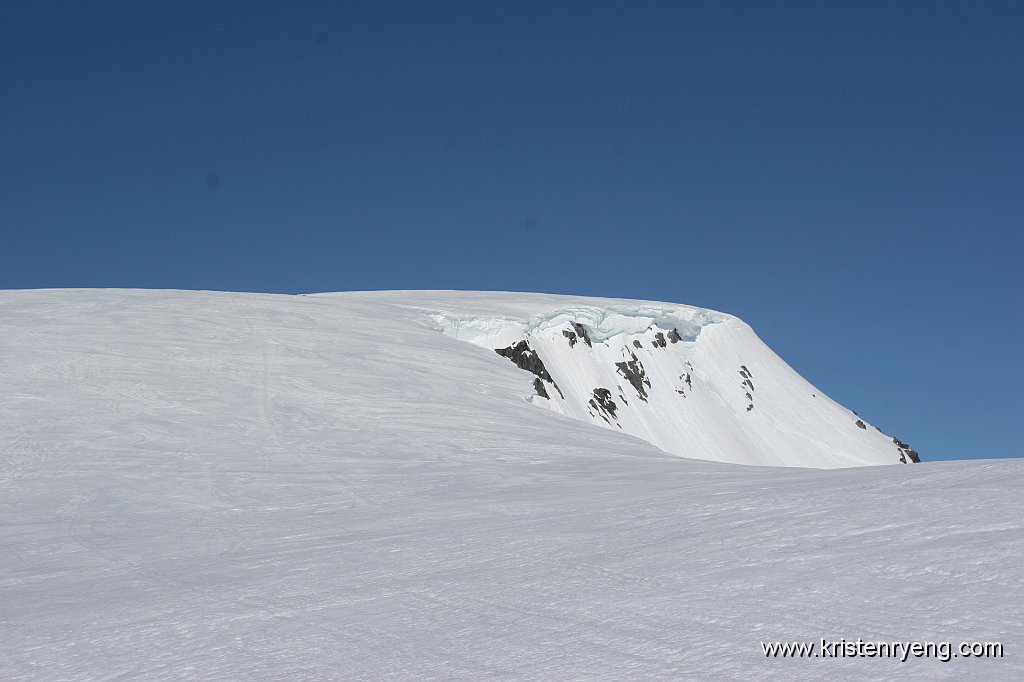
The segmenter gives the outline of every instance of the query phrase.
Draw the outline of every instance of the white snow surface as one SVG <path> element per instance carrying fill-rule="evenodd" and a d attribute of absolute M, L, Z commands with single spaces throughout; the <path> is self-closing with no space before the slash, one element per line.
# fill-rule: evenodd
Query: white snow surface
<path fill-rule="evenodd" d="M 36 680 L 469 680 L 1024 679 L 1024 462 L 1013 460 L 815 469 L 897 461 L 893 445 L 794 374 L 741 322 L 725 314 L 670 304 L 504 293 L 384 292 L 299 296 L 139 290 L 0 291 L 0 680 Z M 765 659 L 760 642 L 824 639 L 887 641 L 1000 641 L 1006 657 L 995 659 Z M 578 392 L 617 375 L 606 368 L 632 340 L 652 382 L 646 411 L 618 409 L 622 428 L 579 411 Z M 532 376 L 492 350 L 526 338 L 538 349 L 567 398 L 547 401 L 533 394 Z M 695 410 L 704 427 L 659 426 L 668 406 Z M 574 321 L 589 328 L 593 347 L 569 346 L 561 330 Z M 673 373 L 688 361 L 694 366 L 691 394 L 671 393 Z M 741 364 L 753 373 L 754 410 L 737 399 Z M 657 330 L 679 329 L 678 343 L 648 347 Z M 741 466 L 678 456 L 782 464 L 788 467 Z M 686 450 L 658 440 L 674 433 L 691 439 Z M 620 376 L 628 408 L 644 403 Z"/>
<path fill-rule="evenodd" d="M 665 451 L 687 457 L 745 464 L 826 468 L 900 463 L 902 451 L 885 435 L 811 386 L 763 343 L 746 324 L 736 318 L 709 310 L 663 303 L 518 294 L 501 299 L 501 315 L 487 314 L 494 297 L 467 301 L 464 295 L 441 300 L 427 292 L 408 298 L 434 312 L 430 316 L 447 335 L 491 349 L 507 347 L 523 340 L 539 355 L 553 380 L 546 388 L 547 398 L 536 396 L 531 402 L 571 417 L 640 437 Z M 614 415 L 590 403 L 596 388 L 610 390 Z M 632 363 L 644 373 L 644 382 L 634 388 L 618 363 Z M 587 343 L 574 337 L 580 328 L 588 335 Z"/>

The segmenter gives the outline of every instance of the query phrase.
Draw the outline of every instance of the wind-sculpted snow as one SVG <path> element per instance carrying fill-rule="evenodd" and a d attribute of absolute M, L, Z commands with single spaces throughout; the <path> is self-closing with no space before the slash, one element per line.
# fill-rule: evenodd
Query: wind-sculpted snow
<path fill-rule="evenodd" d="M 494 351 L 445 336 L 428 312 L 526 320 L 555 310 L 629 302 L 509 294 L 404 292 L 295 296 L 162 291 L 53 290 L 0 292 L 0 680 L 618 680 L 1023 679 L 1024 494 L 1022 461 L 948 463 L 828 470 L 738 466 L 673 456 L 613 426 L 604 428 L 537 407 L 530 374 Z M 889 659 L 767 660 L 760 642 L 835 639 L 1003 642 L 1007 656 L 997 659 Z M 746 343 L 745 327 L 726 319 L 702 327 L 697 340 L 670 342 L 658 354 L 688 347 L 694 367 L 687 402 L 712 383 L 735 393 L 745 416 L 741 364 L 756 386 L 753 415 L 773 412 L 771 370 L 759 354 L 707 376 L 714 355 L 700 343 Z M 645 331 L 635 331 L 653 402 L 661 397 Z M 614 370 L 629 406 L 607 385 L 619 421 L 639 402 L 633 386 Z M 549 341 L 570 350 L 568 339 L 554 328 Z M 611 338 L 593 334 L 597 353 Z"/>
<path fill-rule="evenodd" d="M 632 306 L 611 303 L 604 308 L 591 305 L 567 306 L 524 319 L 513 317 L 479 317 L 454 313 L 432 313 L 431 317 L 440 325 L 444 333 L 455 338 L 480 345 L 515 334 L 524 335 L 533 331 L 579 325 L 586 329 L 592 342 L 604 342 L 620 336 L 642 333 L 654 326 L 662 328 L 677 329 L 684 340 L 694 342 L 705 326 L 736 319 L 714 311 L 684 306 L 660 307 L 638 303 Z"/>
<path fill-rule="evenodd" d="M 524 342 L 530 349 L 532 361 L 544 366 L 559 394 L 537 389 L 534 403 L 563 415 L 634 435 L 668 452 L 687 457 L 747 464 L 825 468 L 907 462 L 907 457 L 896 441 L 874 429 L 857 428 L 859 418 L 806 382 L 773 353 L 737 318 L 704 309 L 663 304 L 609 302 L 602 305 L 564 305 L 556 307 L 523 306 L 519 315 L 490 316 L 467 314 L 451 303 L 448 311 L 428 311 L 444 335 L 504 353 Z M 760 389 L 755 388 L 752 376 L 756 370 Z"/>

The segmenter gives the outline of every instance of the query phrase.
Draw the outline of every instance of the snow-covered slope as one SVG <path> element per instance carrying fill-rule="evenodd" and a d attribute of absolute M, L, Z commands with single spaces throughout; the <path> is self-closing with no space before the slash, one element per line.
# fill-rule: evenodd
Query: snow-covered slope
<path fill-rule="evenodd" d="M 427 293 L 409 297 L 428 309 L 439 308 L 432 316 L 449 336 L 495 350 L 536 376 L 531 378 L 536 395 L 532 402 L 564 415 L 638 436 L 666 451 L 688 457 L 746 464 L 827 468 L 916 461 L 918 455 L 896 439 L 884 435 L 810 385 L 777 356 L 740 319 L 712 311 L 662 303 L 516 294 L 468 302 L 461 296 L 442 297 Z M 503 305 L 504 315 L 488 311 L 497 298 Z"/>
<path fill-rule="evenodd" d="M 777 433 L 788 394 L 806 388 L 742 324 L 714 313 L 628 302 L 498 294 L 384 293 L 296 296 L 160 291 L 0 291 L 0 680 L 567 679 L 1019 679 L 1024 677 L 1023 462 L 971 462 L 824 470 L 752 467 L 687 459 L 649 444 L 664 432 L 639 432 L 657 414 L 617 408 L 621 428 L 577 411 L 570 391 L 621 376 L 606 367 L 620 349 L 607 342 L 641 340 L 649 406 L 667 396 L 678 362 L 694 364 L 687 407 L 706 389 L 706 411 L 750 438 L 742 419 L 766 413 L 765 433 Z M 889 659 L 766 660 L 760 642 L 820 639 L 1000 641 L 1006 658 L 896 661 Z M 542 403 L 529 375 L 492 348 L 509 346 L 520 332 L 536 346 L 567 399 Z M 619 305 L 681 337 L 655 354 L 642 322 L 588 316 Z M 558 311 L 573 310 L 593 343 L 582 356 L 562 338 Z M 755 387 L 753 411 L 734 405 L 740 376 L 730 364 L 745 365 Z M 837 416 L 827 434 L 840 433 L 850 414 L 826 402 Z M 621 385 L 630 409 L 640 402 L 631 383 Z M 856 438 L 874 432 L 851 425 Z"/>

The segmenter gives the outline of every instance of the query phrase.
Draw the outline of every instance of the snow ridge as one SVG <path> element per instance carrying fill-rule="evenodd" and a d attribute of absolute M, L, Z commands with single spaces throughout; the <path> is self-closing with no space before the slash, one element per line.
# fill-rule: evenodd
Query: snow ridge
<path fill-rule="evenodd" d="M 732 316 L 691 306 L 611 305 L 606 307 L 581 305 L 561 307 L 528 317 L 467 315 L 449 312 L 428 313 L 444 335 L 496 351 L 535 375 L 533 403 L 569 417 L 637 436 L 671 453 L 687 457 L 748 464 L 826 468 L 907 462 L 908 447 L 866 426 L 856 415 L 835 403 L 796 374 L 758 339 L 746 324 Z"/>

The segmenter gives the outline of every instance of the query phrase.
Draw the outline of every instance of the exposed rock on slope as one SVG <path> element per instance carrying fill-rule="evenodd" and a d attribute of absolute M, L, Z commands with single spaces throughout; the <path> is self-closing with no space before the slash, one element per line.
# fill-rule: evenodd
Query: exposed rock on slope
<path fill-rule="evenodd" d="M 553 387 L 561 393 L 542 361 L 535 351 L 530 348 L 528 342 L 524 340 L 505 348 L 494 349 L 497 353 L 512 360 L 518 367 L 536 375 L 540 381 L 551 383 Z M 542 383 L 537 384 L 535 379 L 535 386 L 537 393 L 543 397 L 548 397 Z"/>
<path fill-rule="evenodd" d="M 770 351 L 745 324 L 734 317 L 696 308 L 658 304 L 584 305 L 585 299 L 563 299 L 566 306 L 550 305 L 504 317 L 447 312 L 432 314 L 447 334 L 494 350 L 537 377 L 533 382 L 539 403 L 558 413 L 638 436 L 665 450 L 682 456 L 750 464 L 831 467 L 918 461 L 917 452 L 875 430 L 867 430 L 865 421 L 823 396 Z M 544 388 L 549 383 L 558 394 Z"/>

